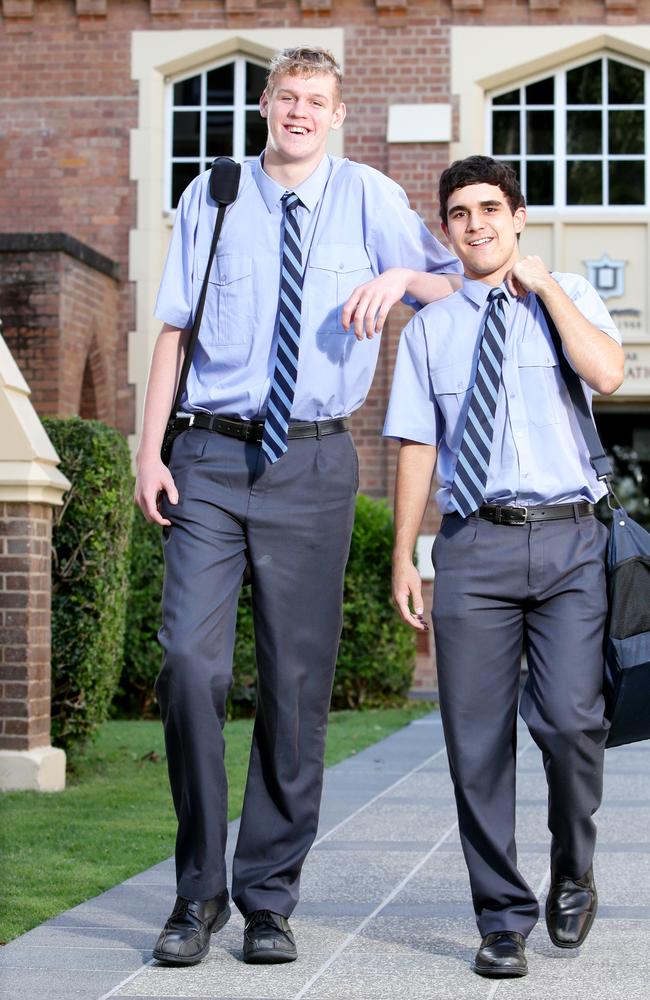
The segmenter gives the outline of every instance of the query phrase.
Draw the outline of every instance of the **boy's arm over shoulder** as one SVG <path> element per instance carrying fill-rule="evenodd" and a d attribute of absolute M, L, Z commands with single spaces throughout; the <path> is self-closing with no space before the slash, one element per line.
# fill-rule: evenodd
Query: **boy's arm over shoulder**
<path fill-rule="evenodd" d="M 358 340 L 381 332 L 390 308 L 400 299 L 413 308 L 448 295 L 460 286 L 460 262 L 428 229 L 421 218 L 410 206 L 405 192 L 395 181 L 369 166 L 349 162 L 350 173 L 360 185 L 366 247 L 377 277 L 355 289 L 343 308 L 342 322 L 345 329 L 352 327 Z"/>
<path fill-rule="evenodd" d="M 576 275 L 552 275 L 538 256 L 531 256 L 520 258 L 513 267 L 508 280 L 515 294 L 535 293 L 545 305 L 559 332 L 567 358 L 577 373 L 593 391 L 606 395 L 613 393 L 623 382 L 624 356 L 618 333 L 596 292 L 585 280 Z"/>

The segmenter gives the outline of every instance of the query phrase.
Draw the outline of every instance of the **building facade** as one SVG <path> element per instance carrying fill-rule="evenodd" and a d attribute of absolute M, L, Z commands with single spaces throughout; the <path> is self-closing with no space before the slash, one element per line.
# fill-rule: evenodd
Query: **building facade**
<path fill-rule="evenodd" d="M 150 355 L 158 330 L 152 309 L 179 192 L 216 155 L 255 156 L 264 145 L 265 131 L 256 109 L 266 62 L 276 49 L 301 42 L 327 46 L 343 64 L 348 115 L 343 130 L 332 138 L 332 152 L 369 163 L 398 180 L 430 227 L 437 231 L 436 187 L 440 172 L 452 159 L 481 151 L 505 159 L 518 169 L 530 208 L 522 251 L 540 254 L 550 267 L 586 274 L 600 292 L 623 333 L 627 357 L 625 384 L 613 399 L 596 403 L 604 441 L 630 446 L 650 469 L 650 336 L 648 271 L 650 250 L 650 0 L 270 0 L 0 0 L 0 306 L 5 338 L 33 391 L 33 401 L 40 414 L 80 414 L 108 421 L 136 440 Z M 354 420 L 365 493 L 390 495 L 396 447 L 380 438 L 397 338 L 409 311 L 399 306 L 391 317 L 372 394 Z M 422 567 L 437 518 L 432 512 L 424 526 Z"/>

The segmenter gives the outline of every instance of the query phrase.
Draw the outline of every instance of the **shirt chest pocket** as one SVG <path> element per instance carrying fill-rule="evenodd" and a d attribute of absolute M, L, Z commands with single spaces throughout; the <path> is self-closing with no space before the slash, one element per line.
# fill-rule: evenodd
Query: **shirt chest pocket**
<path fill-rule="evenodd" d="M 204 311 L 201 326 L 201 339 L 203 343 L 226 346 L 246 343 L 251 340 L 255 318 L 253 298 L 253 258 L 248 255 L 225 254 L 215 256 L 210 271 Z M 195 278 L 197 302 L 208 261 L 208 257 L 198 257 Z"/>
<path fill-rule="evenodd" d="M 475 374 L 470 361 L 462 361 L 439 368 L 430 369 L 430 379 L 436 401 L 444 419 L 445 427 L 445 437 L 448 447 L 455 452 L 459 450 L 465 423 L 466 415 L 475 381 Z"/>
<path fill-rule="evenodd" d="M 373 274 L 369 257 L 363 245 L 337 244 L 312 246 L 308 259 L 303 294 L 303 303 L 306 324 L 317 333 L 330 333 L 347 334 L 341 325 L 342 307 L 356 287 L 372 278 Z"/>
<path fill-rule="evenodd" d="M 522 398 L 528 421 L 537 426 L 545 426 L 557 423 L 559 419 L 560 373 L 557 359 L 549 344 L 543 338 L 520 343 L 517 350 L 517 360 Z"/>

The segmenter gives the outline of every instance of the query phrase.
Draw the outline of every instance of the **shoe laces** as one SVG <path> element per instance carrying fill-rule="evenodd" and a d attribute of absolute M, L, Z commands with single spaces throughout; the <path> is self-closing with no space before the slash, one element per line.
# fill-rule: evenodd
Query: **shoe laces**
<path fill-rule="evenodd" d="M 275 917 L 277 916 L 272 911 L 266 910 L 259 910 L 253 912 L 247 920 L 246 923 L 246 928 L 259 924 L 268 923 L 272 924 L 275 928 L 277 925 Z"/>

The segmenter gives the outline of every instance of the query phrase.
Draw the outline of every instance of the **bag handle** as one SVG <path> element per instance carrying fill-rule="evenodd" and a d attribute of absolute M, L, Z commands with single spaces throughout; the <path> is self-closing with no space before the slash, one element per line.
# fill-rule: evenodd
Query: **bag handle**
<path fill-rule="evenodd" d="M 228 156 L 220 156 L 213 160 L 209 182 L 209 189 L 212 199 L 218 204 L 218 208 L 208 261 L 193 322 L 175 395 L 168 421 L 174 420 L 184 392 L 199 332 L 206 297 L 209 277 L 227 206 L 235 201 L 238 193 L 241 165 Z"/>
<path fill-rule="evenodd" d="M 590 462 L 596 473 L 597 478 L 605 483 L 608 493 L 608 502 L 611 496 L 620 507 L 611 485 L 613 474 L 611 463 L 602 445 L 580 378 L 571 366 L 564 352 L 562 340 L 555 324 L 544 302 L 537 295 L 537 300 L 545 319 L 558 359 L 559 366 L 571 399 L 579 426 L 589 451 Z"/>

